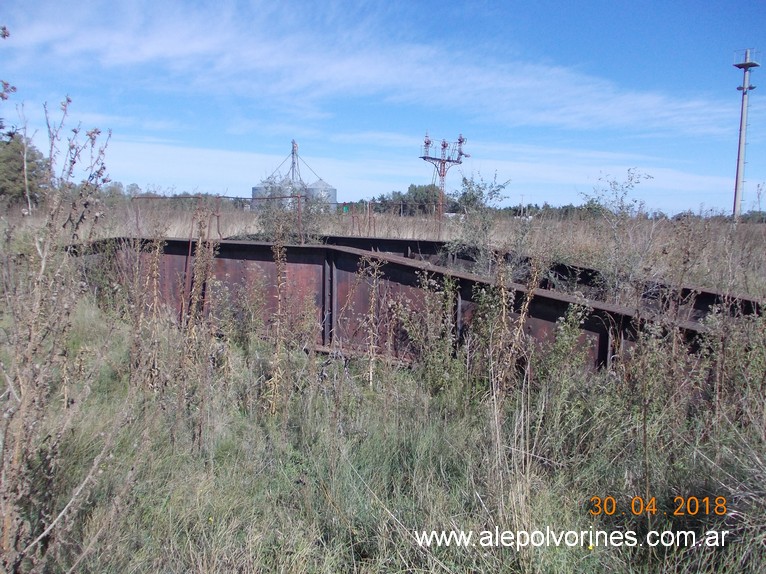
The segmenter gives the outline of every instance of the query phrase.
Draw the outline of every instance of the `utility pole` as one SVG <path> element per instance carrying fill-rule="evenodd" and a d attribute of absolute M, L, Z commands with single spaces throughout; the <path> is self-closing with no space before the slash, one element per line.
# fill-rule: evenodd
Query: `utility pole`
<path fill-rule="evenodd" d="M 748 92 L 756 87 L 749 84 L 750 69 L 760 65 L 756 62 L 750 60 L 750 49 L 745 50 L 744 61 L 733 65 L 742 70 L 744 75 L 742 86 L 736 88 L 742 92 L 741 116 L 739 134 L 739 141 L 735 188 L 733 211 L 733 216 L 738 219 L 741 214 L 742 195 L 744 183 L 744 176 L 746 141 L 748 101 Z"/>

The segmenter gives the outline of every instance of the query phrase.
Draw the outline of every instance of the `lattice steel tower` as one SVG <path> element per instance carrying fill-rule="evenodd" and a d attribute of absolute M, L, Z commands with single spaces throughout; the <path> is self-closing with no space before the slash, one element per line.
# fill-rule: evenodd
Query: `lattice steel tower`
<path fill-rule="evenodd" d="M 470 155 L 464 152 L 462 148 L 467 141 L 461 134 L 456 142 L 450 143 L 443 139 L 440 145 L 440 156 L 434 156 L 430 155 L 433 143 L 428 134 L 426 133 L 420 158 L 434 165 L 435 170 L 435 174 L 438 174 L 440 191 L 439 198 L 438 213 L 440 220 L 444 213 L 445 184 L 446 174 L 451 166 L 461 164 L 463 157 L 470 157 Z"/>

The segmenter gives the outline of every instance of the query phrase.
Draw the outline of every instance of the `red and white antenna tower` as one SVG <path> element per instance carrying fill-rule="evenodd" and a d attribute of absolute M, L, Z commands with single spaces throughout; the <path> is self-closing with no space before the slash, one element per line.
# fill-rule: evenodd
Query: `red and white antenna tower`
<path fill-rule="evenodd" d="M 438 173 L 440 194 L 439 198 L 438 215 L 441 221 L 444 213 L 445 184 L 446 174 L 450 167 L 454 165 L 461 164 L 463 157 L 469 157 L 471 156 L 463 151 L 463 145 L 468 141 L 460 134 L 456 142 L 450 143 L 443 139 L 440 145 L 441 150 L 439 156 L 431 156 L 431 147 L 433 143 L 428 134 L 426 133 L 420 158 L 434 165 L 436 175 Z"/>

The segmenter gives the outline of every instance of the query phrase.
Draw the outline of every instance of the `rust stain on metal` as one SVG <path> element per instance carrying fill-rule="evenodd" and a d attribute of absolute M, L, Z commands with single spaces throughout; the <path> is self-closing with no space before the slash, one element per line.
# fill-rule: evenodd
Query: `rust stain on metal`
<path fill-rule="evenodd" d="M 431 277 L 438 284 L 449 278 L 455 285 L 454 329 L 459 339 L 469 331 L 477 310 L 476 292 L 494 286 L 490 279 L 468 273 L 440 267 L 426 261 L 410 258 L 412 245 L 399 256 L 382 250 L 375 252 L 339 245 L 289 245 L 284 247 L 286 257 L 281 267 L 276 264 L 270 243 L 225 240 L 216 243 L 216 255 L 204 296 L 213 297 L 217 289 L 225 290 L 233 296 L 257 287 L 261 300 L 262 319 L 267 324 L 277 311 L 278 285 L 282 284 L 286 318 L 290 322 L 308 316 L 316 325 L 316 345 L 328 349 L 361 349 L 370 343 L 370 332 L 374 333 L 376 350 L 407 360 L 407 342 L 391 309 L 392 302 L 403 305 L 416 316 L 424 307 L 426 299 L 434 294 L 421 285 L 425 277 Z M 581 329 L 581 340 L 593 365 L 608 365 L 617 342 L 632 341 L 644 321 L 625 307 L 581 299 L 558 292 L 536 289 L 529 305 L 529 315 L 524 326 L 525 332 L 543 347 L 554 339 L 557 321 L 564 316 L 571 305 L 587 305 L 591 310 Z M 195 241 L 168 238 L 165 242 L 159 268 L 161 300 L 180 315 L 188 305 L 189 289 L 197 246 Z M 676 321 L 675 326 L 689 341 L 703 332 L 700 324 L 689 321 Z M 514 296 L 514 313 L 517 317 L 521 302 L 527 294 L 527 286 L 512 283 L 505 286 Z M 279 281 L 279 268 L 284 268 L 284 279 Z M 370 326 L 371 309 L 376 324 Z"/>

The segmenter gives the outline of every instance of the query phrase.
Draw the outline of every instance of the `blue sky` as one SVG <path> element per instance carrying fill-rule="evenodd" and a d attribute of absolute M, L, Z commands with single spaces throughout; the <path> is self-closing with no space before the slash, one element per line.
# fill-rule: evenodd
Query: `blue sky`
<path fill-rule="evenodd" d="M 318 175 L 338 189 L 339 200 L 353 200 L 431 182 L 433 168 L 418 158 L 426 129 L 435 141 L 466 136 L 469 158 L 448 173 L 447 189 L 458 188 L 461 175 L 509 180 L 506 203 L 580 203 L 607 179 L 624 180 L 629 168 L 651 176 L 632 193 L 651 208 L 674 212 L 690 209 L 731 210 L 739 129 L 741 72 L 732 66 L 743 49 L 765 47 L 766 3 L 724 1 L 518 1 L 430 2 L 420 1 L 320 2 L 84 0 L 16 0 L 0 4 L 0 21 L 12 34 L 0 44 L 0 76 L 19 89 L 0 109 L 8 123 L 18 123 L 20 105 L 38 144 L 45 150 L 43 102 L 53 109 L 68 94 L 72 122 L 113 131 L 106 162 L 112 179 L 166 192 L 196 191 L 241 196 L 274 171 L 290 151 L 290 140 L 298 140 L 301 156 Z M 744 210 L 758 208 L 757 186 L 766 181 L 766 69 L 755 68 L 750 83 L 765 86 L 751 92 Z"/>

